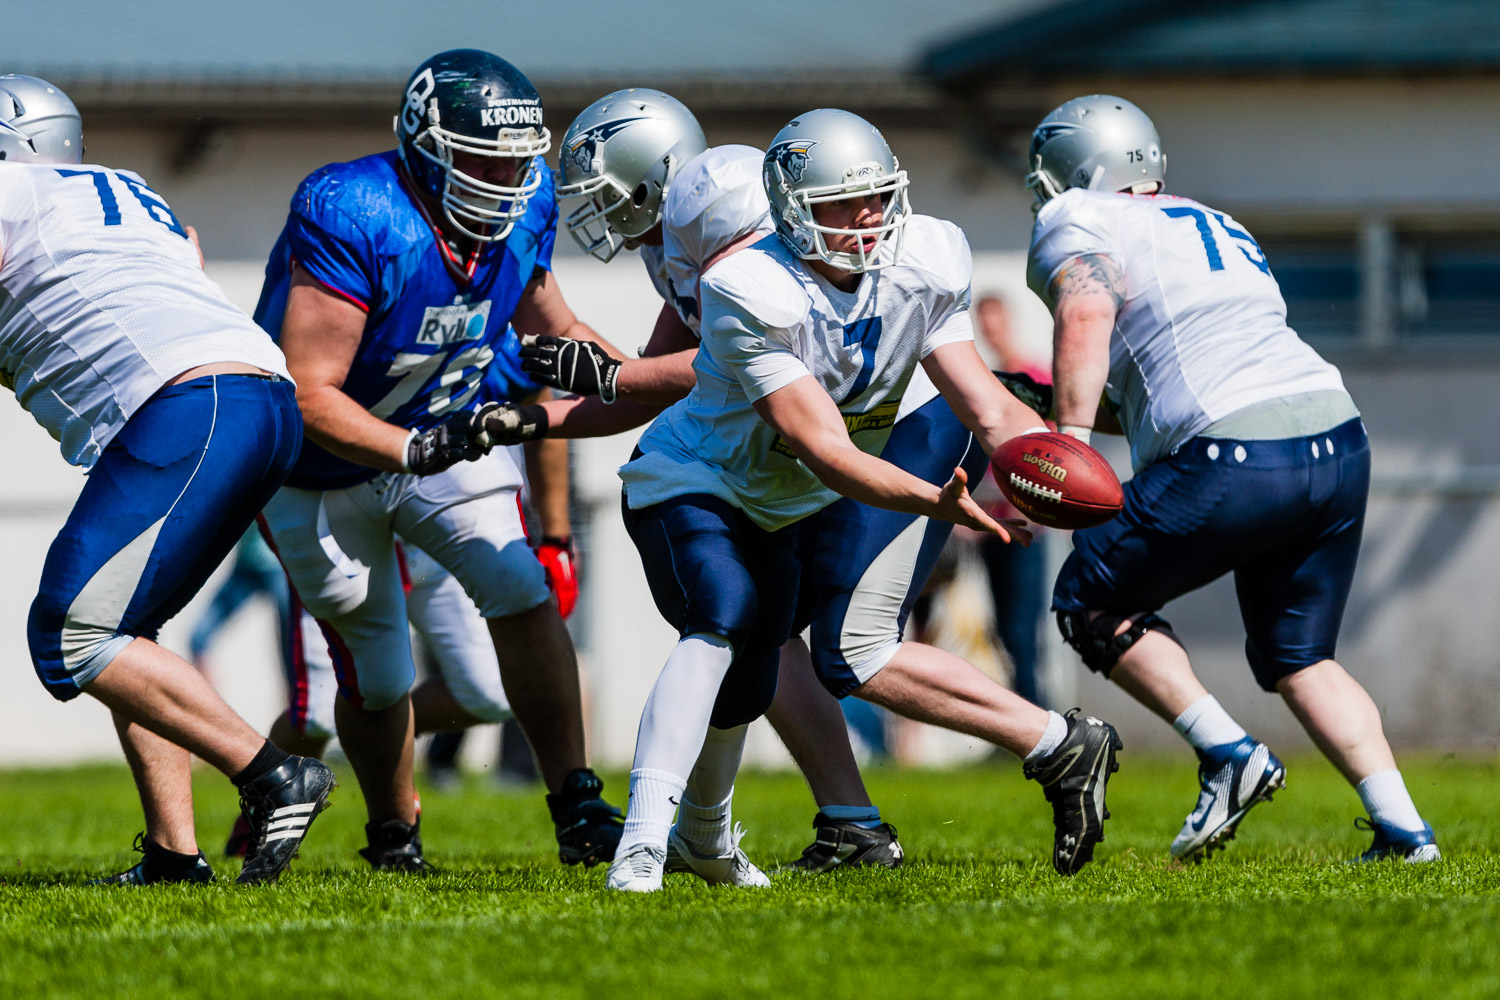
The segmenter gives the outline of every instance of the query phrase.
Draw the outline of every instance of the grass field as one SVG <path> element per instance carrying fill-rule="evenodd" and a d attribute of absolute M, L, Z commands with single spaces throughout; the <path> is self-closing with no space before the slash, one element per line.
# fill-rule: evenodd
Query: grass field
<path fill-rule="evenodd" d="M 1186 752 L 1167 759 L 1126 754 L 1109 799 L 1114 817 L 1096 863 L 1069 881 L 1049 867 L 1050 813 L 1013 764 L 946 772 L 872 771 L 871 790 L 902 834 L 909 863 L 901 870 L 784 878 L 765 891 L 710 888 L 686 875 L 669 877 L 665 892 L 645 898 L 603 893 L 603 872 L 560 868 L 540 797 L 494 792 L 478 777 L 460 794 L 425 797 L 424 836 L 442 875 L 425 880 L 371 873 L 353 852 L 362 842 L 362 806 L 348 778 L 294 867 L 277 887 L 242 889 L 229 883 L 237 865 L 219 861 L 221 884 L 204 888 L 96 889 L 79 884 L 87 876 L 134 863 L 127 847 L 140 819 L 123 768 L 0 772 L 0 997 L 561 997 L 1110 997 L 1493 997 L 1500 994 L 1500 759 L 1418 758 L 1407 761 L 1407 782 L 1439 833 L 1446 860 L 1430 867 L 1340 864 L 1369 843 L 1351 824 L 1359 802 L 1321 759 L 1293 759 L 1288 790 L 1251 817 L 1230 849 L 1202 867 L 1174 868 L 1164 850 L 1197 791 Z M 736 813 L 751 831 L 744 846 L 763 867 L 795 856 L 810 835 L 811 801 L 794 775 L 747 774 L 741 780 Z M 218 844 L 237 806 L 227 782 L 205 772 L 199 779 L 199 828 L 206 844 Z"/>

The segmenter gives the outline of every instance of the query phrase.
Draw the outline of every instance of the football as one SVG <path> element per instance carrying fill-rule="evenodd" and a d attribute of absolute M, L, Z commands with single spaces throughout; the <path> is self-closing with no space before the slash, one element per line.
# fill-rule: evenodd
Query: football
<path fill-rule="evenodd" d="M 1101 454 L 1087 444 L 1071 436 L 1055 432 L 1023 434 L 1004 442 L 992 457 L 995 478 L 1007 499 L 1026 517 L 1045 526 L 1066 529 L 1086 528 L 1108 521 L 1119 513 L 1123 503 L 1122 485 L 1110 465 Z"/>

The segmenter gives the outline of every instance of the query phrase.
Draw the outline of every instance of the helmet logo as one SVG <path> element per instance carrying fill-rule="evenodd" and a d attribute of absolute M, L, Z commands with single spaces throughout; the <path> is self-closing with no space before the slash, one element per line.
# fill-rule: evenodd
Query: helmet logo
<path fill-rule="evenodd" d="M 788 140 L 770 147 L 766 155 L 766 162 L 777 164 L 791 184 L 800 182 L 809 160 L 809 152 L 812 146 L 817 145 L 817 140 Z"/>
<path fill-rule="evenodd" d="M 1047 144 L 1060 136 L 1086 130 L 1083 126 L 1070 122 L 1044 122 L 1034 130 L 1030 146 L 1030 151 L 1032 155 L 1036 154 Z"/>
<path fill-rule="evenodd" d="M 592 171 L 598 145 L 605 142 L 617 133 L 633 123 L 648 120 L 647 116 L 638 116 L 629 118 L 617 119 L 599 124 L 579 135 L 570 143 L 567 153 L 580 171 L 587 172 Z"/>
<path fill-rule="evenodd" d="M 406 103 L 401 116 L 402 125 L 407 133 L 414 134 L 420 129 L 424 116 L 423 104 L 435 91 L 435 81 L 430 67 L 425 69 L 410 83 L 406 96 Z"/>
<path fill-rule="evenodd" d="M 538 101 L 534 99 L 525 101 L 513 99 L 481 109 L 481 125 L 488 126 L 523 125 L 540 126 L 543 122 L 543 110 Z"/>

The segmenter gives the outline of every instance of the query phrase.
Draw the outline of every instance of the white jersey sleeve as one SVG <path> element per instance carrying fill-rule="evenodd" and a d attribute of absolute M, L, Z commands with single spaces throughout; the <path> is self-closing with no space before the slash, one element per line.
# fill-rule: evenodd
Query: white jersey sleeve
<path fill-rule="evenodd" d="M 769 235 L 773 230 L 761 176 L 762 151 L 750 146 L 729 145 L 710 148 L 686 164 L 674 180 L 663 203 L 663 281 L 655 286 L 696 334 L 700 331 L 699 281 L 704 270 L 722 250 L 747 237 Z"/>
<path fill-rule="evenodd" d="M 167 204 L 134 173 L 92 165 L 0 164 L 0 346 L 0 380 L 13 387 L 20 403 L 58 440 L 66 460 L 88 469 L 138 408 L 170 379 L 193 367 L 217 362 L 241 362 L 287 377 L 284 357 L 266 333 L 240 312 L 202 271 L 196 251 Z"/>
<path fill-rule="evenodd" d="M 1136 469 L 1160 459 L 1216 421 L 1248 407 L 1307 392 L 1344 391 L 1340 374 L 1287 326 L 1285 303 L 1265 257 L 1251 235 L 1230 216 L 1188 199 L 1165 196 L 1119 194 L 1072 189 L 1046 203 L 1037 215 L 1028 262 L 1028 285 L 1051 306 L 1051 284 L 1060 268 L 1082 254 L 1105 254 L 1124 272 L 1126 298 L 1111 336 L 1107 396 L 1118 406 Z"/>

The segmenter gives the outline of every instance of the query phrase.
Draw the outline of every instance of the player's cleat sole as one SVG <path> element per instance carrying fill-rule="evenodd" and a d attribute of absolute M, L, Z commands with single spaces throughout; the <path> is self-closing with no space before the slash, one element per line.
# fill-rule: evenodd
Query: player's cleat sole
<path fill-rule="evenodd" d="M 708 883 L 754 888 L 769 887 L 771 883 L 765 874 L 749 860 L 739 845 L 744 835 L 744 828 L 736 823 L 732 835 L 731 851 L 723 855 L 705 855 L 697 853 L 680 834 L 675 825 L 670 829 L 664 867 L 665 873 L 688 872 L 696 875 Z"/>
<path fill-rule="evenodd" d="M 1237 742 L 1200 753 L 1200 794 L 1198 802 L 1169 848 L 1171 855 L 1179 861 L 1201 863 L 1234 839 L 1239 825 L 1255 806 L 1272 800 L 1274 793 L 1286 786 L 1286 768 L 1268 747 L 1249 736 Z"/>
<path fill-rule="evenodd" d="M 559 793 L 545 797 L 554 824 L 561 862 L 569 865 L 582 864 L 587 867 L 613 860 L 623 829 L 624 817 L 620 811 L 601 797 L 603 783 L 591 769 L 578 769 L 568 774 Z"/>
<path fill-rule="evenodd" d="M 138 834 L 132 848 L 143 855 L 142 860 L 130 868 L 116 874 L 88 880 L 85 884 L 89 886 L 144 886 L 162 884 L 206 884 L 215 881 L 214 872 L 201 852 L 197 855 L 195 864 L 185 866 L 172 862 L 183 856 L 171 856 L 172 860 L 143 834 Z"/>
<path fill-rule="evenodd" d="M 253 856 L 249 857 L 236 881 L 240 884 L 256 884 L 274 882 L 295 857 L 313 821 L 327 807 L 330 794 L 338 786 L 333 771 L 315 758 L 292 757 L 273 771 L 244 787 L 241 792 L 242 811 L 258 835 Z"/>
<path fill-rule="evenodd" d="M 1361 817 L 1354 820 L 1356 828 L 1374 833 L 1372 846 L 1355 859 L 1353 863 L 1367 863 L 1390 859 L 1396 859 L 1409 864 L 1431 863 L 1441 860 L 1441 855 L 1431 826 L 1425 824 L 1421 831 L 1409 831 Z"/>
<path fill-rule="evenodd" d="M 666 851 L 650 845 L 637 845 L 614 859 L 610 866 L 606 879 L 606 890 L 642 893 L 653 892 L 661 890 L 666 860 Z"/>
<path fill-rule="evenodd" d="M 1104 839 L 1104 821 L 1110 817 L 1105 801 L 1109 777 L 1120 769 L 1115 755 L 1123 749 L 1123 743 L 1112 724 L 1090 717 L 1080 717 L 1076 708 L 1067 713 L 1068 731 L 1059 745 L 1041 760 L 1023 766 L 1024 776 L 1041 784 L 1046 798 L 1053 808 L 1054 836 L 1053 865 L 1058 874 L 1073 875 L 1092 860 L 1096 845 Z"/>
<path fill-rule="evenodd" d="M 814 816 L 815 842 L 804 849 L 800 857 L 777 870 L 786 872 L 821 873 L 841 868 L 878 867 L 893 869 L 901 866 L 905 855 L 895 827 L 888 823 L 882 823 L 874 827 L 864 827 L 852 822 L 832 820 L 820 811 Z"/>

